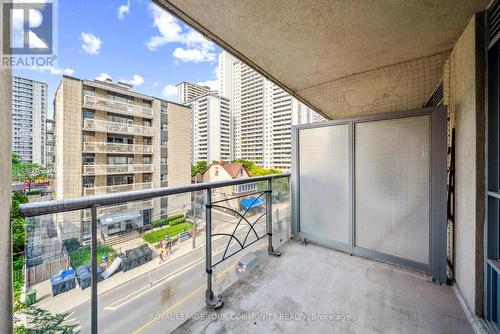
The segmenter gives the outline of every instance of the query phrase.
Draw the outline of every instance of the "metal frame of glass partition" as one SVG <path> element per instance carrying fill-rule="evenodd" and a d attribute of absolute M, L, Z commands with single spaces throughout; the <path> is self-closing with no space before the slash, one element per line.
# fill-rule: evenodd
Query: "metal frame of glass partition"
<path fill-rule="evenodd" d="M 353 118 L 296 126 L 292 128 L 292 231 L 294 235 L 303 240 L 313 241 L 319 244 L 353 254 L 409 268 L 415 270 L 431 274 L 434 282 L 441 283 L 446 283 L 447 273 L 446 261 L 447 243 L 446 225 L 447 213 L 446 209 L 447 187 L 447 107 L 431 107 L 400 112 L 362 116 Z M 356 228 L 355 207 L 355 160 L 354 153 L 355 145 L 354 128 L 357 123 L 405 118 L 424 115 L 428 115 L 430 120 L 429 133 L 430 142 L 429 179 L 429 265 L 357 246 L 355 240 Z M 300 165 L 299 134 L 301 130 L 335 126 L 348 125 L 348 166 L 349 228 L 349 243 L 345 244 L 316 235 L 301 231 L 300 216 Z"/>

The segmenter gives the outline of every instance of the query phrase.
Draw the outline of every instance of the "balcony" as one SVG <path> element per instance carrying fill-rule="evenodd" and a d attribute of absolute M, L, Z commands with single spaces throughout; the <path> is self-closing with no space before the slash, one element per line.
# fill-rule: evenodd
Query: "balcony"
<path fill-rule="evenodd" d="M 148 189 L 152 188 L 152 182 L 147 182 L 145 183 L 137 183 L 127 184 L 108 186 L 96 187 L 88 188 L 84 188 L 84 196 L 97 195 L 101 195 L 113 193 L 130 191 L 137 190 L 141 190 Z"/>
<path fill-rule="evenodd" d="M 105 121 L 105 120 L 84 119 L 83 126 L 83 130 L 92 131 L 123 134 L 143 136 L 154 136 L 154 130 L 152 127 L 148 127 L 136 125 Z"/>
<path fill-rule="evenodd" d="M 99 142 L 83 142 L 83 153 L 118 153 L 141 154 L 153 154 L 153 145 L 128 144 L 115 143 Z"/>
<path fill-rule="evenodd" d="M 265 333 L 279 327 L 283 332 L 346 333 L 386 332 L 390 329 L 397 333 L 470 333 L 472 329 L 450 286 L 428 283 L 424 274 L 354 256 L 315 244 L 302 245 L 296 240 L 290 239 L 292 217 L 288 174 L 277 175 L 159 189 L 143 192 L 130 192 L 111 196 L 91 197 L 70 202 L 35 203 L 21 206 L 22 213 L 27 216 L 50 214 L 60 211 L 83 210 L 87 219 L 92 217 L 91 212 L 95 211 L 95 219 L 91 223 L 92 229 L 97 229 L 98 218 L 118 210 L 144 209 L 153 198 L 168 198 L 168 206 L 176 206 L 180 196 L 188 194 L 188 221 L 197 222 L 198 236 L 193 240 L 175 243 L 175 257 L 168 257 L 165 264 L 159 264 L 156 252 L 153 260 L 127 272 L 118 272 L 110 279 L 103 280 L 92 294 L 73 289 L 52 298 L 45 281 L 34 284 L 40 298 L 36 305 L 54 313 L 69 312 L 85 334 L 100 322 L 99 333 L 133 332 L 142 333 L 173 332 L 184 333 L 200 333 L 209 327 L 217 332 L 245 332 L 249 327 L 254 332 Z M 132 230 L 106 239 L 106 243 L 120 242 L 112 247 L 122 252 L 143 242 L 136 230 Z M 218 196 L 228 187 L 232 188 L 246 184 L 258 190 L 243 197 Z M 231 202 L 254 197 L 251 204 L 237 209 Z M 121 314 L 127 314 L 112 326 L 105 326 Z M 220 298 L 224 299 L 224 307 L 215 313 L 212 309 L 221 307 Z M 98 299 L 97 308 L 90 302 Z M 185 314 L 191 314 L 193 319 L 186 318 Z"/>
<path fill-rule="evenodd" d="M 110 215 L 118 212 L 122 212 L 130 210 L 142 210 L 149 209 L 153 208 L 153 199 L 147 199 L 149 200 L 138 201 L 132 202 L 111 206 L 100 208 L 97 209 L 97 217 L 99 218 L 105 215 Z M 86 221 L 91 221 L 91 212 L 87 210 L 84 211 L 83 219 Z"/>
<path fill-rule="evenodd" d="M 89 95 L 85 95 L 83 101 L 83 107 L 85 108 L 102 110 L 104 111 L 146 118 L 153 118 L 153 109 L 151 108 L 135 105 L 130 103 L 126 103 Z"/>
<path fill-rule="evenodd" d="M 122 164 L 118 165 L 83 165 L 83 175 L 87 176 L 96 175 L 126 174 L 127 173 L 150 173 L 154 170 L 151 164 Z"/>

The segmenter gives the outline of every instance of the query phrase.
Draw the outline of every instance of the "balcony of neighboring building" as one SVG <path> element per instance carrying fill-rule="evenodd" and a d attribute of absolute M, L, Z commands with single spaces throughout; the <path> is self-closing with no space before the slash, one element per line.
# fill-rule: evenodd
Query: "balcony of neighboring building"
<path fill-rule="evenodd" d="M 152 182 L 145 182 L 143 183 L 136 183 L 124 184 L 105 186 L 89 187 L 85 187 L 83 193 L 84 191 L 84 196 L 97 195 L 101 195 L 113 193 L 123 192 L 137 190 L 152 189 Z"/>
<path fill-rule="evenodd" d="M 141 154 L 153 154 L 153 145 L 129 144 L 118 143 L 98 142 L 83 142 L 83 153 L 118 153 Z"/>
<path fill-rule="evenodd" d="M 145 136 L 154 136 L 154 128 L 152 127 L 135 125 L 131 122 L 127 123 L 112 122 L 104 120 L 99 120 L 86 118 L 83 122 L 83 130 L 92 131 L 112 133 L 132 135 Z"/>
<path fill-rule="evenodd" d="M 100 97 L 89 95 L 84 95 L 83 100 L 83 107 L 90 109 L 101 110 L 109 112 L 134 116 L 146 118 L 153 118 L 153 109 L 149 107 L 141 106 L 131 103 L 122 102 Z"/>
<path fill-rule="evenodd" d="M 133 173 L 149 173 L 153 172 L 153 164 L 109 164 L 105 165 L 83 165 L 83 176 L 100 175 L 122 174 Z"/>

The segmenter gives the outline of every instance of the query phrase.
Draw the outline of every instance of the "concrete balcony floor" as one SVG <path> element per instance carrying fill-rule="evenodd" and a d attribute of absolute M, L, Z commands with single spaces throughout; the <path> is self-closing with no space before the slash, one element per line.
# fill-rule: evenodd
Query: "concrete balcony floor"
<path fill-rule="evenodd" d="M 293 240 L 282 246 L 283 255 L 279 258 L 269 257 L 224 292 L 221 296 L 224 300 L 223 308 L 215 312 L 205 308 L 196 315 L 200 320 L 191 319 L 178 328 L 173 333 L 369 333 L 474 333 L 451 287 L 427 282 L 423 274 L 412 272 L 393 266 L 365 259 L 311 244 L 304 246 Z M 274 314 L 287 313 L 294 316 L 305 311 L 308 315 L 319 314 L 343 314 L 351 316 L 349 320 L 282 320 L 278 319 L 258 320 L 240 320 L 230 319 L 231 315 L 251 313 L 255 312 Z M 208 318 L 216 313 L 219 319 Z"/>

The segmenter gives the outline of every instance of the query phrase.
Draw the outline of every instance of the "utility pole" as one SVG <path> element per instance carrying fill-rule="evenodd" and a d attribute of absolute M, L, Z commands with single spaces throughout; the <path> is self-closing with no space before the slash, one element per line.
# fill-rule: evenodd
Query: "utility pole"
<path fill-rule="evenodd" d="M 197 204 L 198 206 L 197 199 L 197 192 L 194 192 L 193 207 L 193 221 L 192 246 L 193 250 L 196 246 L 196 239 L 197 221 L 196 223 L 197 217 Z"/>

